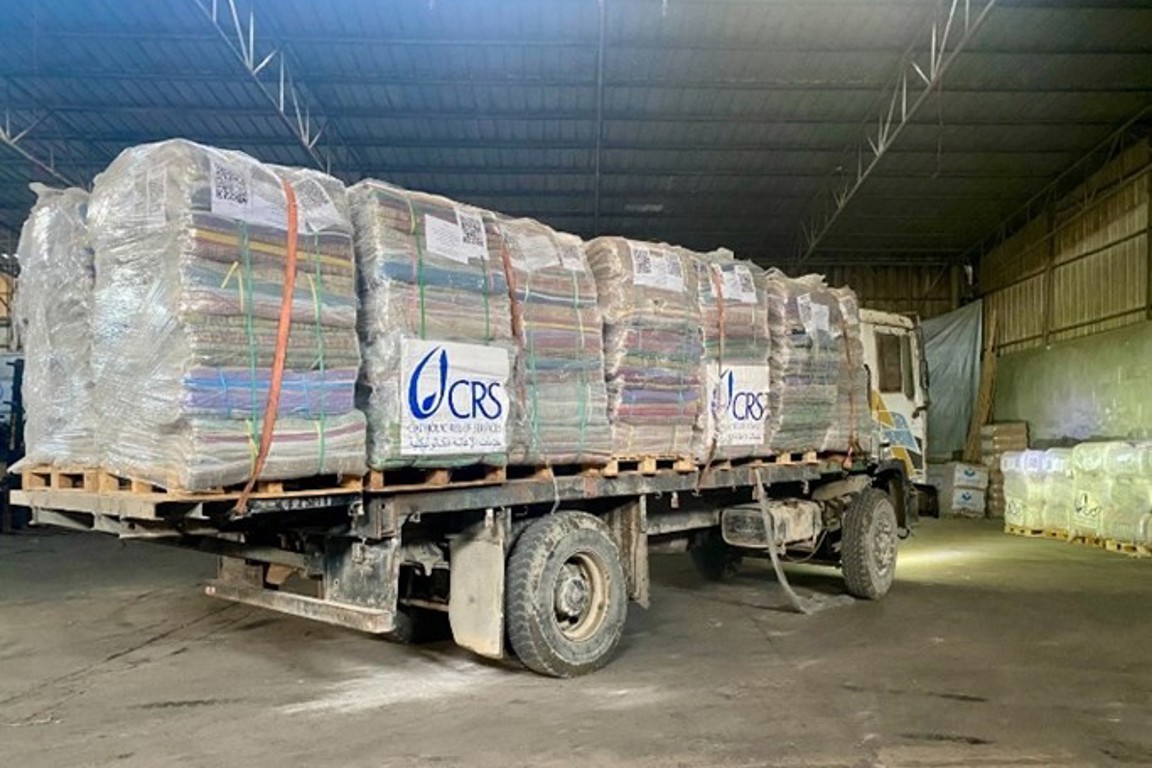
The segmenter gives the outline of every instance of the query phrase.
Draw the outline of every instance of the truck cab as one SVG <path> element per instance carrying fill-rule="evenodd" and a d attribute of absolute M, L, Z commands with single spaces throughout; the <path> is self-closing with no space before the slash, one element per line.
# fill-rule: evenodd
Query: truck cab
<path fill-rule="evenodd" d="M 899 499 L 905 499 L 908 514 L 900 514 L 910 522 L 916 518 L 916 487 L 926 485 L 926 452 L 928 392 L 927 367 L 919 324 L 910 316 L 861 308 L 861 332 L 865 363 L 870 379 L 870 403 L 874 427 L 873 444 L 880 463 L 903 465 L 903 475 L 911 483 L 910 487 L 888 489 L 899 507 Z"/>

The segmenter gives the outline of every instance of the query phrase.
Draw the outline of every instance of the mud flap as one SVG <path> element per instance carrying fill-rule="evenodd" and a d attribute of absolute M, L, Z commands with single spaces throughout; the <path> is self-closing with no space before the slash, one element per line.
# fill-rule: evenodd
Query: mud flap
<path fill-rule="evenodd" d="M 450 546 L 450 565 L 451 581 L 449 603 L 449 620 L 454 639 L 457 644 L 482 656 L 501 659 L 504 654 L 505 551 L 509 536 L 509 521 L 507 513 L 488 510 L 485 520 L 452 539 Z"/>

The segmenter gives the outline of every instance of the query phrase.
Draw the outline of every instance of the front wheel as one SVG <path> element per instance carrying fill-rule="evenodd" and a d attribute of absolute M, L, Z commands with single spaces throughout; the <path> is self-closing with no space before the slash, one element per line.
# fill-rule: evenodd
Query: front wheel
<path fill-rule="evenodd" d="M 534 521 L 518 538 L 509 559 L 507 569 L 506 614 L 509 641 L 514 652 L 531 671 L 555 677 L 572 677 L 597 670 L 609 661 L 620 640 L 627 614 L 627 588 L 619 553 L 606 525 L 593 515 L 566 510 Z"/>
<path fill-rule="evenodd" d="M 860 492 L 846 510 L 842 524 L 841 563 L 845 580 L 849 593 L 860 598 L 875 600 L 884 596 L 889 590 L 894 579 L 897 555 L 898 523 L 894 507 L 889 497 L 880 490 L 869 488 Z"/>

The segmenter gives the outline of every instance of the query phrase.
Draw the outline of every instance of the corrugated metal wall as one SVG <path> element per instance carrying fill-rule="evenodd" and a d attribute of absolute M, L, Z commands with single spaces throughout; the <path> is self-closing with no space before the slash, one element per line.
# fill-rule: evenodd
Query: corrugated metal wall
<path fill-rule="evenodd" d="M 918 314 L 922 318 L 932 317 L 950 311 L 954 305 L 952 281 L 954 277 L 947 265 L 919 267 L 911 266 L 887 266 L 879 267 L 857 266 L 830 267 L 823 270 L 829 284 L 836 286 L 848 285 L 857 292 L 862 307 L 893 312 Z"/>
<path fill-rule="evenodd" d="M 1152 179 L 1149 144 L 1146 139 L 1126 151 L 1065 198 L 1050 207 L 1046 214 L 1034 219 L 984 258 L 980 270 L 980 286 L 986 297 L 987 322 L 996 315 L 998 349 L 1008 352 L 1044 346 L 1052 342 L 1089 335 L 1152 318 L 1152 249 L 1149 237 L 1149 190 Z"/>

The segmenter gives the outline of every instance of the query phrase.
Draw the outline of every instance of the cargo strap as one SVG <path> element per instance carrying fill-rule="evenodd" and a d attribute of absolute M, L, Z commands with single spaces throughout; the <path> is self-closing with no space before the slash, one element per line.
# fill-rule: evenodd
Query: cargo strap
<path fill-rule="evenodd" d="M 270 378 L 268 398 L 264 409 L 262 429 L 257 455 L 251 471 L 251 475 L 234 508 L 234 515 L 241 516 L 245 513 L 248 500 L 266 462 L 271 446 L 279 405 L 291 324 L 296 275 L 298 228 L 296 196 L 292 187 L 286 180 L 282 180 L 287 206 L 287 245 L 282 299 L 278 321 L 276 343 Z"/>

